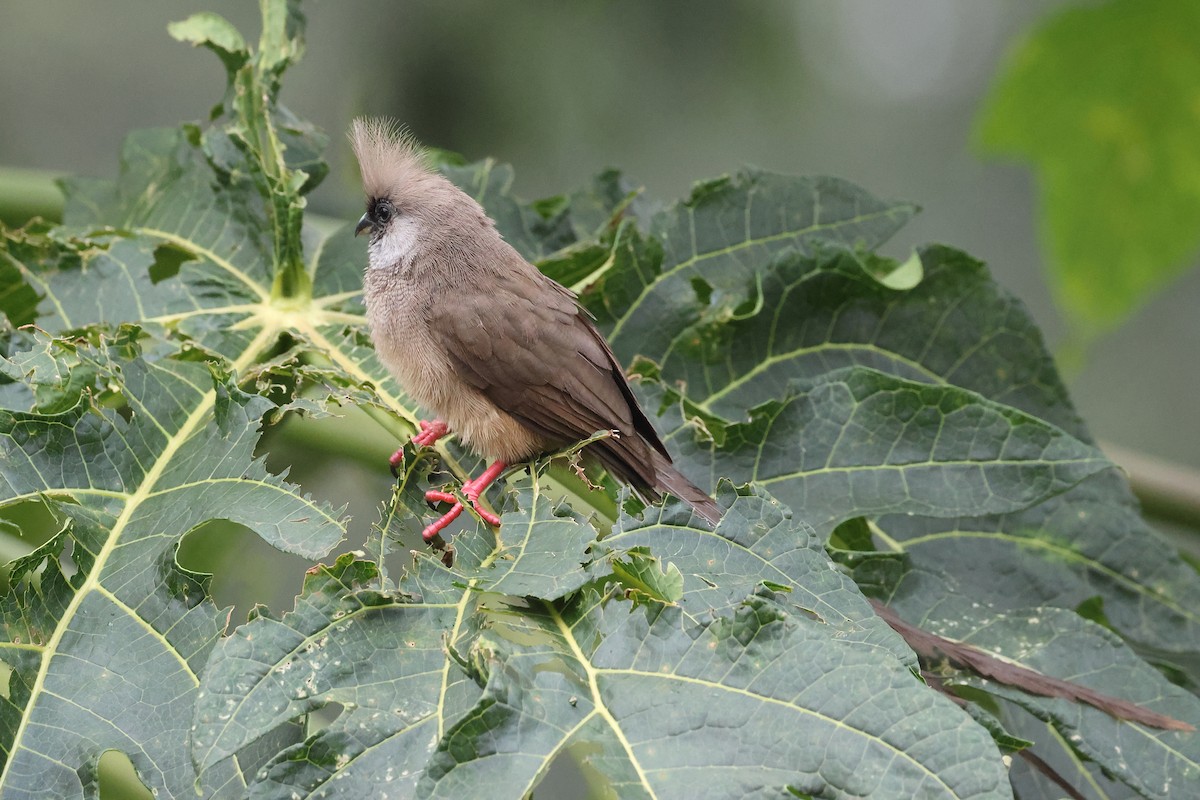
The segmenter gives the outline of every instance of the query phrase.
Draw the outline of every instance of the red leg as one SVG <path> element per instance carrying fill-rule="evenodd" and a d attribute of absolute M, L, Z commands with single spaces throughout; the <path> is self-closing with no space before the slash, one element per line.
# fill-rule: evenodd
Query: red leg
<path fill-rule="evenodd" d="M 487 487 L 491 485 L 507 466 L 505 462 L 497 461 L 492 464 L 478 477 L 466 482 L 463 486 L 464 494 L 476 512 L 484 521 L 493 526 L 500 526 L 500 520 L 498 516 L 480 507 L 478 500 Z M 428 490 L 425 498 L 431 502 L 450 502 L 454 504 L 447 513 L 424 529 L 422 534 L 425 541 L 430 541 L 453 522 L 462 513 L 463 505 L 451 494 L 435 490 Z"/>
<path fill-rule="evenodd" d="M 498 516 L 479 506 L 478 500 L 488 486 L 495 481 L 507 466 L 506 462 L 496 461 L 485 470 L 481 475 L 465 484 L 463 488 L 465 495 L 481 518 L 492 526 L 500 526 L 500 520 Z"/>

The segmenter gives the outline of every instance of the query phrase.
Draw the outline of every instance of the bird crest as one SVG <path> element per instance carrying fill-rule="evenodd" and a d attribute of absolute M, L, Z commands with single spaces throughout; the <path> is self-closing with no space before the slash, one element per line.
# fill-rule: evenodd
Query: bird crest
<path fill-rule="evenodd" d="M 424 152 L 413 136 L 405 131 L 394 121 L 382 118 L 358 118 L 353 121 L 349 137 L 359 165 L 364 190 L 369 198 L 394 197 L 404 189 L 434 177 Z"/>

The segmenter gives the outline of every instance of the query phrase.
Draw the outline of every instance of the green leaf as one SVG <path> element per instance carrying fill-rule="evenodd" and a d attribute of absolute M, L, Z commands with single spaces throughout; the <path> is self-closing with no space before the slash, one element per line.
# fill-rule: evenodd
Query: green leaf
<path fill-rule="evenodd" d="M 891 272 L 872 258 L 831 240 L 813 239 L 808 254 L 787 249 L 761 265 L 750 291 L 718 303 L 716 294 L 684 301 L 694 319 L 661 318 L 655 334 L 640 337 L 641 352 L 660 361 L 660 367 L 642 372 L 683 387 L 664 394 L 650 386 L 643 396 L 649 407 L 666 407 L 660 426 L 692 479 L 711 485 L 717 476 L 765 481 L 782 501 L 805 511 L 806 519 L 825 532 L 852 511 L 881 514 L 888 505 L 907 513 L 953 515 L 955 505 L 979 511 L 997 504 L 1019 509 L 1061 492 L 1107 465 L 1072 408 L 1038 332 L 1020 304 L 993 284 L 981 264 L 950 248 L 930 247 L 920 253 L 925 279 L 912 290 L 897 291 L 879 280 Z M 630 239 L 624 251 L 634 272 L 647 272 L 657 259 L 653 248 Z M 1036 430 L 1074 452 L 1049 455 L 1014 445 Z M 842 221 L 825 209 L 821 216 L 831 230 L 851 229 L 859 218 L 853 208 L 873 205 L 861 198 Z M 897 377 L 859 375 L 849 382 L 835 370 L 851 364 L 881 370 Z M 745 218 L 745 197 L 735 196 L 710 213 Z M 603 283 L 605 301 L 614 306 L 622 297 L 611 294 L 607 275 Z M 976 436 L 984 436 L 994 448 L 989 456 L 977 448 Z M 940 390 L 904 383 L 903 379 L 940 385 Z M 724 245 L 734 249 L 739 239 L 732 235 Z M 691 424 L 698 414 L 700 432 Z"/>
<path fill-rule="evenodd" d="M 832 370 L 848 365 L 871 367 L 908 380 L 961 387 L 1009 407 L 965 404 L 968 415 L 990 409 L 1011 421 L 1013 408 L 1074 439 L 1081 454 L 1092 439 L 1074 410 L 1039 333 L 1020 303 L 993 283 L 982 264 L 951 248 L 936 246 L 920 250 L 925 279 L 909 291 L 896 291 L 879 282 L 870 259 L 838 247 L 812 256 L 783 253 L 763 269 L 754 312 L 693 327 L 703 333 L 703 345 L 689 351 L 677 346 L 650 375 L 682 383 L 682 395 L 642 383 L 648 408 L 672 398 L 659 423 L 695 479 L 764 477 L 763 464 L 793 476 L 769 484 L 772 491 L 822 529 L 855 510 L 868 514 L 869 502 L 844 502 L 848 490 L 835 489 L 803 464 L 828 460 L 830 443 L 848 441 L 857 447 L 880 446 L 877 456 L 861 461 L 861 472 L 847 471 L 844 485 L 880 472 L 893 474 L 891 500 L 898 508 L 872 521 L 884 552 L 906 551 L 917 571 L 941 574 L 942 591 L 977 594 L 991 603 L 1038 602 L 1070 608 L 1099 593 L 1118 630 L 1142 647 L 1195 675 L 1200 643 L 1191 609 L 1197 588 L 1194 572 L 1179 560 L 1141 519 L 1126 482 L 1091 451 L 1090 478 L 1079 472 L 1042 503 L 1024 512 L 1031 483 L 983 502 L 1013 501 L 1011 516 L 977 518 L 984 504 L 964 503 L 968 516 L 939 521 L 951 503 L 936 504 L 938 491 L 952 503 L 964 499 L 974 487 L 987 491 L 987 482 L 965 481 L 950 463 L 944 476 L 925 470 L 923 479 L 901 462 L 881 471 L 897 453 L 883 441 L 905 441 L 898 417 L 845 417 L 826 434 L 812 422 L 832 419 L 817 413 L 837 406 L 815 404 L 806 394 L 784 402 L 776 400 L 805 377 L 819 384 L 837 376 Z M 1034 462 L 1011 462 L 1000 470 L 1018 476 Z M 751 422 L 735 421 L 750 407 Z M 939 444 L 950 430 L 937 425 Z M 929 445 L 932 431 L 914 437 Z M 1041 478 L 1050 479 L 1055 470 L 1047 464 Z"/>
<path fill-rule="evenodd" d="M 250 53 L 239 31 L 223 17 L 211 12 L 201 12 L 191 16 L 186 20 L 169 24 L 168 31 L 173 38 L 190 43 L 196 46 L 205 46 L 212 50 L 220 57 L 228 72 L 233 73 L 249 60 Z"/>
<path fill-rule="evenodd" d="M 451 180 L 480 203 L 505 234 L 505 239 L 525 257 L 535 262 L 575 243 L 581 235 L 590 235 L 593 231 L 578 231 L 573 224 L 571 204 L 567 201 L 557 206 L 554 213 L 545 216 L 532 207 L 520 203 L 510 195 L 514 172 L 511 166 L 488 160 L 483 162 L 461 166 L 444 166 L 441 171 Z"/>
<path fill-rule="evenodd" d="M 266 472 L 253 453 L 261 417 L 271 403 L 240 391 L 226 376 L 201 364 L 178 359 L 171 349 L 151 340 L 138 344 L 136 330 L 101 348 L 42 339 L 37 350 L 15 360 L 35 383 L 61 380 L 46 364 L 89 377 L 87 391 L 75 390 L 75 404 L 58 412 L 0 410 L 0 504 L 45 498 L 62 520 L 62 530 L 42 547 L 14 563 L 3 613 L 4 646 L 0 654 L 9 672 L 1 745 L 7 755 L 0 793 L 76 797 L 92 779 L 100 756 L 111 748 L 127 753 L 150 788 L 176 797 L 190 792 L 195 779 L 186 756 L 190 710 L 195 698 L 201 668 L 223 620 L 207 596 L 207 578 L 180 569 L 173 556 L 183 535 L 212 519 L 227 519 L 254 530 L 278 548 L 310 556 L 325 552 L 343 537 L 343 526 L 333 511 L 298 494 L 293 487 Z M 217 773 L 227 775 L 233 764 L 228 761 Z"/>
<path fill-rule="evenodd" d="M 983 263 L 954 248 L 932 245 L 918 251 L 924 279 L 908 291 L 891 288 L 877 275 L 883 268 L 877 256 L 826 244 L 810 255 L 786 251 L 759 265 L 751 310 L 735 316 L 715 316 L 690 329 L 692 339 L 682 339 L 670 350 L 641 352 L 659 362 L 663 380 L 684 383 L 687 400 L 696 410 L 735 421 L 750 408 L 786 395 L 790 383 L 817 378 L 841 367 L 860 365 L 912 380 L 954 385 L 1037 416 L 1086 442 L 1091 438 L 1073 408 L 1038 329 L 1020 301 L 994 283 Z"/>
<path fill-rule="evenodd" d="M 949 621 L 941 608 L 923 623 L 943 635 L 952 630 L 954 638 L 999 655 L 1013 663 L 1080 684 L 1195 725 L 1200 724 L 1200 700 L 1185 689 L 1172 685 L 1157 671 L 1137 657 L 1116 636 L 1064 609 L 1026 608 L 1016 613 L 972 613 L 957 609 Z M 1170 798 L 1177 792 L 1173 787 L 1194 785 L 1200 777 L 1200 739 L 1192 732 L 1158 730 L 1115 718 L 1090 706 L 1028 694 L 990 681 L 967 677 L 956 680 L 1010 700 L 1042 719 L 1050 721 L 1060 737 L 1079 755 L 1148 798 Z"/>
<path fill-rule="evenodd" d="M 648 547 L 634 547 L 622 553 L 622 557 L 614 559 L 611 564 L 614 578 L 618 580 L 624 588 L 627 596 L 636 603 L 644 600 L 673 605 L 682 598 L 684 589 L 684 578 L 675 564 L 661 561 L 653 555 Z"/>
<path fill-rule="evenodd" d="M 600 775 L 623 797 L 674 797 L 809 794 L 816 796 L 963 797 L 1008 796 L 1007 779 L 990 738 L 947 701 L 924 688 L 902 664 L 881 653 L 842 642 L 822 623 L 791 616 L 767 597 L 750 597 L 731 616 L 692 626 L 677 608 L 635 610 L 600 594 L 585 593 L 561 610 L 547 604 L 496 622 L 478 641 L 470 660 L 483 691 L 474 709 L 447 732 L 418 788 L 429 797 L 459 797 L 477 786 L 504 787 L 508 796 L 521 796 L 532 787 L 557 752 L 570 747 L 586 772 Z"/>
<path fill-rule="evenodd" d="M 683 575 L 683 591 L 677 602 L 688 619 L 699 622 L 707 613 L 730 611 L 765 585 L 780 593 L 774 600 L 797 615 L 809 617 L 828 625 L 839 638 L 885 649 L 902 662 L 916 664 L 911 651 L 873 611 L 849 578 L 830 563 L 813 528 L 793 518 L 792 512 L 757 486 L 735 488 L 726 482 L 718 488 L 719 503 L 726 509 L 717 528 L 711 531 L 694 523 L 690 508 L 680 502 L 646 509 L 641 518 L 622 516 L 602 544 L 617 553 L 646 549 L 655 553 Z"/>
<path fill-rule="evenodd" d="M 505 513 L 499 537 L 487 527 L 480 536 L 461 538 L 452 570 L 423 554 L 396 587 L 382 582 L 376 565 L 345 556 L 309 577 L 295 610 L 276 620 L 262 616 L 241 627 L 214 649 L 197 705 L 192 752 L 202 775 L 289 720 L 333 702 L 344 708 L 331 726 L 274 759 L 260 779 L 261 787 L 306 786 L 310 792 L 336 778 L 341 792 L 367 791 L 375 782 L 393 783 L 396 794 L 410 793 L 428 757 L 427 744 L 473 703 L 479 692 L 447 647 L 467 652 L 478 633 L 480 606 L 497 592 L 553 598 L 562 596 L 595 579 L 587 551 L 597 532 L 574 515 L 556 516 L 556 504 L 526 478 L 515 493 L 520 509 Z"/>
<path fill-rule="evenodd" d="M 370 586 L 379 573 L 373 564 L 344 556 L 331 566 L 322 566 L 308 576 L 294 611 L 277 620 L 261 615 L 238 628 L 213 651 L 196 704 L 192 744 L 194 760 L 202 776 L 285 721 L 333 702 L 342 704 L 342 715 L 328 728 L 268 761 L 256 778 L 259 790 L 283 784 L 317 789 L 338 772 L 348 793 L 356 783 L 394 784 L 399 794 L 421 768 L 420 756 L 438 726 L 437 711 L 444 704 L 448 671 L 453 665 L 443 653 L 443 635 L 450 630 L 451 645 L 457 637 L 464 591 L 447 586 L 441 594 L 418 598 Z"/>
<path fill-rule="evenodd" d="M 557 593 L 559 583 L 541 577 L 518 540 L 495 546 L 491 563 L 477 551 L 462 551 L 453 571 L 423 557 L 396 590 L 379 590 L 375 566 L 346 557 L 310 578 L 295 610 L 278 621 L 260 616 L 217 647 L 205 674 L 194 739 L 199 767 L 218 763 L 286 720 L 336 702 L 342 709 L 332 724 L 301 745 L 282 751 L 251 789 L 257 793 L 316 792 L 336 785 L 340 793 L 363 794 L 382 784 L 398 795 L 461 796 L 468 786 L 486 785 L 499 796 L 521 797 L 535 784 L 558 752 L 569 749 L 625 796 L 692 797 L 701 781 L 719 797 L 750 780 L 763 787 L 837 796 L 878 792 L 882 796 L 1007 796 L 1005 775 L 989 737 L 949 703 L 923 687 L 885 647 L 869 647 L 814 615 L 787 613 L 792 593 L 731 604 L 724 615 L 697 622 L 682 607 L 704 597 L 684 595 L 677 610 L 648 603 L 637 610 L 607 594 L 588 589 L 563 605 L 532 599 L 516 603 L 479 590 L 498 553 L 514 553 L 505 576 L 522 575 Z M 806 568 L 792 571 L 789 579 L 823 594 L 812 606 L 837 605 L 836 574 L 810 536 Z M 762 501 L 738 495 L 729 525 L 739 525 Z M 532 497 L 536 509 L 520 511 L 519 519 L 532 520 L 545 499 Z M 553 547 L 568 531 L 547 530 Z M 713 534 L 694 529 L 696 545 Z M 767 732 L 782 729 L 791 731 L 782 741 Z M 795 554 L 783 556 L 790 563 L 806 562 Z"/>
<path fill-rule="evenodd" d="M 1049 17 L 1011 55 L 978 120 L 977 142 L 987 152 L 1008 155 L 1030 162 L 1037 176 L 1043 245 L 1059 305 L 1085 338 L 1113 328 L 1193 263 L 1200 243 L 1200 161 L 1193 143 L 1200 138 L 1200 121 L 1194 111 L 1194 98 L 1200 89 L 1200 58 L 1188 33 L 1200 27 L 1200 6 L 1169 0 L 1113 0 L 1107 3 L 1067 9 Z"/>
<path fill-rule="evenodd" d="M 997 610 L 1014 610 L 1034 604 L 1072 609 L 1095 597 L 1103 601 L 1104 615 L 1113 628 L 1147 656 L 1176 666 L 1195 678 L 1200 672 L 1200 587 L 1194 570 L 1181 560 L 1166 557 L 1170 546 L 1144 522 L 1124 478 L 1114 469 L 1089 478 L 1073 490 L 1028 510 L 1008 515 L 939 520 L 889 516 L 877 520 L 878 530 L 907 556 L 912 571 L 888 590 L 889 603 L 906 613 L 912 598 L 928 593 L 963 595 Z"/>
<path fill-rule="evenodd" d="M 622 243 L 598 286 L 583 297 L 606 330 L 615 353 L 627 362 L 639 353 L 659 360 L 671 352 L 691 326 L 705 318 L 728 316 L 744 303 L 754 301 L 760 267 L 781 251 L 793 248 L 805 253 L 826 243 L 873 248 L 889 238 L 916 210 L 911 204 L 881 202 L 850 183 L 832 178 L 797 179 L 759 171 L 746 172 L 696 185 L 688 199 L 652 218 L 649 241 L 633 236 Z"/>
<path fill-rule="evenodd" d="M 1016 705 L 1003 700 L 996 700 L 1002 707 L 1006 727 L 1037 743 L 1030 750 L 1060 776 L 1082 791 L 1085 797 L 1114 798 L 1135 797 L 1130 788 L 1104 773 L 1101 768 L 1081 757 L 1051 725 L 1033 716 Z M 1022 800 L 1062 800 L 1064 796 L 1062 787 L 1054 784 L 1039 770 L 1021 758 L 1014 758 L 1010 773 L 1014 794 Z"/>
<path fill-rule="evenodd" d="M 751 409 L 749 422 L 725 425 L 720 442 L 704 441 L 685 419 L 678 402 L 667 413 L 664 439 L 677 446 L 680 463 L 694 477 L 722 475 L 739 482 L 758 481 L 792 507 L 802 508 L 805 520 L 824 533 L 853 516 L 899 513 L 939 517 L 1019 510 L 1058 494 L 1111 465 L 1098 449 L 1037 418 L 958 388 L 911 381 L 859 366 L 830 372 L 781 401 L 772 401 Z"/>

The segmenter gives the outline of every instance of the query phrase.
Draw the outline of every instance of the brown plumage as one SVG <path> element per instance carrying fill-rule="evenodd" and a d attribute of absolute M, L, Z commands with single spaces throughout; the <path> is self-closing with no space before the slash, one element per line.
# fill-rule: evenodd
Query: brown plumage
<path fill-rule="evenodd" d="M 613 353 L 571 292 L 541 273 L 505 242 L 479 204 L 425 164 L 414 142 L 383 121 L 355 120 L 350 136 L 360 167 L 368 208 L 355 232 L 370 230 L 369 263 L 364 282 L 367 317 L 378 354 L 415 401 L 438 415 L 467 447 L 502 465 L 519 462 L 584 439 L 599 430 L 616 430 L 620 436 L 595 441 L 587 448 L 608 470 L 653 500 L 664 490 L 689 502 L 702 517 L 715 525 L 721 513 L 713 500 L 679 473 L 646 415 L 642 412 Z M 462 510 L 458 505 L 424 532 L 431 539 Z M 472 503 L 492 478 L 466 483 L 464 490 Z M 432 443 L 441 430 L 417 437 L 419 444 Z M 431 492 L 431 499 L 452 500 L 451 496 Z"/>

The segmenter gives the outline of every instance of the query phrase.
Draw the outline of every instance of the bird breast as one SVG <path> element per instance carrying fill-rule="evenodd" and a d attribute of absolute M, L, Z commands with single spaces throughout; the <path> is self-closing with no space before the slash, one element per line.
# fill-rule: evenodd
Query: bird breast
<path fill-rule="evenodd" d="M 369 269 L 365 277 L 365 296 L 368 322 L 378 356 L 412 400 L 444 421 L 469 449 L 489 459 L 513 463 L 526 460 L 546 449 L 546 443 L 510 415 L 502 411 L 476 389 L 457 376 L 453 364 L 434 335 L 432 327 L 438 321 L 430 318 L 430 289 L 413 281 L 398 270 Z M 432 291 L 448 290 L 443 287 L 432 287 Z"/>

